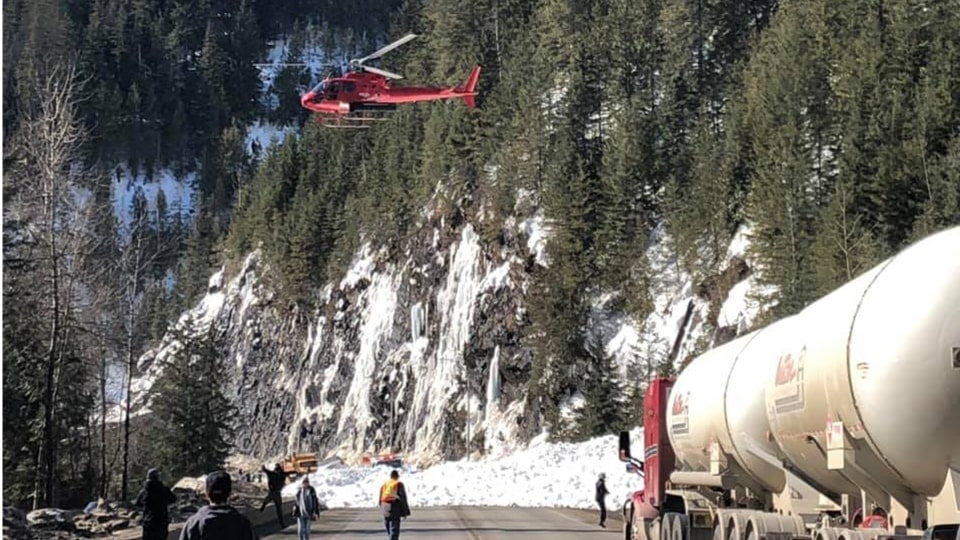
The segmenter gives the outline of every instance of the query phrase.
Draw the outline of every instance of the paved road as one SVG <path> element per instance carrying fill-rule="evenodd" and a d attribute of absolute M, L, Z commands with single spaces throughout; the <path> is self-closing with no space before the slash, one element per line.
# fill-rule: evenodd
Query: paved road
<path fill-rule="evenodd" d="M 402 522 L 401 539 L 459 540 L 556 539 L 612 540 L 619 537 L 620 523 L 610 519 L 605 530 L 597 526 L 598 513 L 575 510 L 564 510 L 544 508 L 486 507 L 438 507 L 413 509 L 413 516 Z M 311 538 L 318 540 L 339 540 L 386 539 L 382 518 L 377 510 L 372 509 L 339 509 L 323 512 L 319 521 L 313 522 Z M 295 525 L 263 538 L 271 540 L 295 540 L 298 535 Z"/>

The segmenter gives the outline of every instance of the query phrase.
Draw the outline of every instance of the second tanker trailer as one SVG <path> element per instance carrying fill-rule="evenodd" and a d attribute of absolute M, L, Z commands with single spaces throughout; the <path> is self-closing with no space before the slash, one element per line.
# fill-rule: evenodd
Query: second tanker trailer
<path fill-rule="evenodd" d="M 677 378 L 652 380 L 644 402 L 644 459 L 631 457 L 628 434 L 621 434 L 621 459 L 645 473 L 645 490 L 633 493 L 624 506 L 624 537 L 648 540 L 763 540 L 858 540 L 928 536 L 960 540 L 957 524 L 960 520 L 960 227 L 930 235 L 792 316 L 699 355 Z"/>

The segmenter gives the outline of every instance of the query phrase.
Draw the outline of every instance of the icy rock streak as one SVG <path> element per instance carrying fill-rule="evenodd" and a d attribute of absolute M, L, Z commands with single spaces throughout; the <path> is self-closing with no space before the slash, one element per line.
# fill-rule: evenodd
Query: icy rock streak
<path fill-rule="evenodd" d="M 437 293 L 436 302 L 440 320 L 438 343 L 434 354 L 425 359 L 425 368 L 419 374 L 416 385 L 414 402 L 409 421 L 408 429 L 416 430 L 422 446 L 439 450 L 444 433 L 444 425 L 448 418 L 449 404 L 459 389 L 458 379 L 462 378 L 464 370 L 463 357 L 464 348 L 469 338 L 475 309 L 475 299 L 479 289 L 481 251 L 478 238 L 472 226 L 468 225 L 462 230 L 460 242 L 450 252 L 450 267 L 445 284 Z"/>

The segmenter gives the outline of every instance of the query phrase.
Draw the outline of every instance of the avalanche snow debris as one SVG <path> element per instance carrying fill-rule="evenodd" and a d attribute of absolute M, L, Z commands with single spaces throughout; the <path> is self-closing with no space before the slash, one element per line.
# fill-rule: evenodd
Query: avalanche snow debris
<path fill-rule="evenodd" d="M 640 475 L 628 473 L 618 458 L 618 435 L 608 435 L 580 443 L 546 443 L 540 438 L 534 440 L 524 449 L 512 452 L 508 450 L 500 458 L 477 461 L 445 462 L 423 470 L 406 470 L 400 473 L 413 507 L 456 505 L 595 508 L 594 487 L 599 473 L 606 473 L 609 492 L 608 508 L 616 508 L 631 492 L 644 487 Z M 327 468 L 308 475 L 320 499 L 331 508 L 358 507 L 375 507 L 379 486 L 387 477 L 390 469 L 383 467 L 365 468 Z M 634 445 L 642 448 L 642 432 L 634 429 L 631 436 Z M 299 484 L 298 480 L 284 488 L 284 495 L 293 496 Z"/>

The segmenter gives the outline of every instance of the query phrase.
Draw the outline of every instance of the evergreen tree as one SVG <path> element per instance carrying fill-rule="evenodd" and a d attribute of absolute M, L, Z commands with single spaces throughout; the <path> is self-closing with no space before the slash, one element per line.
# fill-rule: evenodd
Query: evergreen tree
<path fill-rule="evenodd" d="M 201 203 L 200 210 L 194 220 L 192 229 L 185 243 L 186 245 L 179 272 L 176 287 L 177 306 L 181 309 L 187 309 L 207 291 L 208 281 L 216 260 L 215 246 L 216 242 L 216 221 L 211 211 Z"/>
<path fill-rule="evenodd" d="M 838 181 L 831 201 L 824 210 L 818 234 L 813 246 L 813 258 L 812 263 L 815 267 L 816 283 L 818 296 L 826 294 L 844 283 L 850 281 L 882 260 L 883 251 L 878 240 L 864 225 L 852 206 L 853 202 L 853 189 L 844 181 Z"/>
<path fill-rule="evenodd" d="M 755 69 L 746 74 L 747 105 L 753 130 L 753 150 L 755 158 L 747 216 L 756 225 L 750 250 L 762 266 L 757 275 L 758 281 L 777 290 L 775 298 L 761 298 L 775 317 L 794 313 L 813 298 L 815 288 L 809 254 L 815 233 L 816 207 L 823 184 L 810 158 L 815 149 L 816 133 L 810 131 L 822 122 L 827 81 L 823 67 L 825 50 L 818 37 L 824 33 L 825 22 L 815 6 L 805 4 L 783 7 L 806 20 L 804 25 L 790 25 L 788 15 L 777 19 L 764 39 L 771 44 L 757 52 Z"/>
<path fill-rule="evenodd" d="M 618 432 L 627 428 L 627 418 L 623 385 L 620 379 L 617 365 L 612 355 L 607 354 L 601 342 L 589 343 L 586 353 L 589 363 L 584 390 L 585 404 L 581 412 L 578 424 L 578 434 L 582 439 L 586 439 Z"/>
<path fill-rule="evenodd" d="M 165 368 L 151 389 L 151 428 L 148 433 L 153 440 L 149 453 L 155 457 L 157 465 L 173 477 L 196 476 L 222 468 L 231 446 L 233 406 L 225 395 L 223 388 L 226 382 L 226 374 L 211 332 L 193 336 L 180 332 L 172 335 L 181 346 L 167 361 Z"/>

